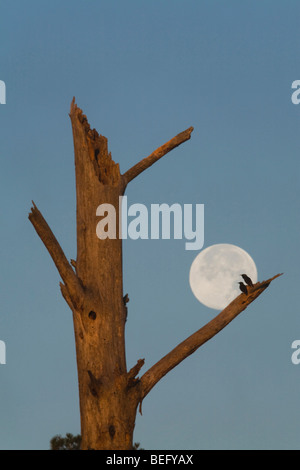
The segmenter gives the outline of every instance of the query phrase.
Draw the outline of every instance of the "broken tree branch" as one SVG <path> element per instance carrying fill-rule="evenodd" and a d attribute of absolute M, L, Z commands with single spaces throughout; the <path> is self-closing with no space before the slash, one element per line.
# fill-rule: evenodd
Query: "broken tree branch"
<path fill-rule="evenodd" d="M 140 370 L 143 366 L 145 361 L 145 359 L 139 359 L 134 367 L 133 366 L 127 374 L 128 386 L 129 387 L 133 386 L 140 381 L 138 380 L 140 379 L 136 378 L 136 377 Z"/>
<path fill-rule="evenodd" d="M 252 288 L 248 287 L 248 295 L 241 294 L 237 297 L 218 315 L 212 320 L 178 345 L 170 352 L 150 368 L 140 379 L 141 391 L 141 402 L 158 381 L 163 377 L 171 370 L 205 343 L 218 333 L 232 321 L 236 317 L 266 289 L 274 279 L 283 274 L 278 274 L 268 280 L 260 283 L 256 283 Z"/>
<path fill-rule="evenodd" d="M 108 149 L 108 142 L 107 138 L 99 134 L 96 130 L 91 128 L 86 116 L 79 107 L 75 104 L 75 98 L 73 98 L 69 114 L 72 124 L 75 153 L 75 169 L 78 165 L 78 177 L 83 178 L 92 177 L 91 173 L 95 174 L 99 182 L 105 185 L 118 185 L 123 183 L 120 173 L 119 164 L 114 162 Z M 77 181 L 79 185 L 81 184 Z"/>
<path fill-rule="evenodd" d="M 52 258 L 65 285 L 62 288 L 63 295 L 69 305 L 70 305 L 70 299 L 73 305 L 78 307 L 81 303 L 84 296 L 83 288 L 79 279 L 74 272 L 57 240 L 43 216 L 36 206 L 33 201 L 33 207 L 32 207 L 28 217 Z"/>
<path fill-rule="evenodd" d="M 193 127 L 191 127 L 180 133 L 174 137 L 169 141 L 158 148 L 147 157 L 143 159 L 127 171 L 123 175 L 125 186 L 137 176 L 169 152 L 181 144 L 190 139 Z"/>

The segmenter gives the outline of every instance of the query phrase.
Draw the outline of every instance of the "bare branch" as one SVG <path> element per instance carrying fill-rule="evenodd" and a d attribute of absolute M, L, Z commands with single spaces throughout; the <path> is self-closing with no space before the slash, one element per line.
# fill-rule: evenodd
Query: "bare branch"
<path fill-rule="evenodd" d="M 62 289 L 62 293 L 68 304 L 70 305 L 70 299 L 71 299 L 73 306 L 79 306 L 84 296 L 83 288 L 79 279 L 76 275 L 73 269 L 69 263 L 63 251 L 49 226 L 41 213 L 33 202 L 33 207 L 32 207 L 28 217 L 48 251 L 54 262 L 65 285 Z"/>
<path fill-rule="evenodd" d="M 176 136 L 166 143 L 157 149 L 147 157 L 143 159 L 126 172 L 123 176 L 124 180 L 125 186 L 132 180 L 142 172 L 148 168 L 157 161 L 169 152 L 184 142 L 190 139 L 192 131 L 193 131 L 193 127 L 190 127 Z"/>
<path fill-rule="evenodd" d="M 148 370 L 140 379 L 141 389 L 141 401 L 145 397 L 158 381 L 163 377 L 171 370 L 200 347 L 223 329 L 265 290 L 273 280 L 282 274 L 279 274 L 267 280 L 260 283 L 256 283 L 252 288 L 248 287 L 248 295 L 242 294 L 236 298 L 218 315 L 212 320 L 177 346 L 170 352 Z"/>

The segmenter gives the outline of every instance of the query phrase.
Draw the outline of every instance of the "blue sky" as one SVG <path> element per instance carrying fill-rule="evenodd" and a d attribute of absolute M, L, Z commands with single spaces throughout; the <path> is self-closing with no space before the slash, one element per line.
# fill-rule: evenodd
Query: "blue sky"
<path fill-rule="evenodd" d="M 75 352 L 71 312 L 60 295 L 58 272 L 27 218 L 33 200 L 38 205 L 69 258 L 76 258 L 75 203 L 75 182 L 72 132 L 68 114 L 73 95 L 92 126 L 108 138 L 109 148 L 123 172 L 182 130 L 194 126 L 192 138 L 134 180 L 127 188 L 128 203 L 205 204 L 205 248 L 216 243 L 232 243 L 246 250 L 256 262 L 259 280 L 284 272 L 261 297 L 223 331 L 167 375 L 151 392 L 143 404 L 143 416 L 137 415 L 135 438 L 146 449 L 299 449 L 298 424 L 300 420 L 299 394 L 300 368 L 291 363 L 291 343 L 300 338 L 299 303 L 299 201 L 300 107 L 291 103 L 291 82 L 300 79 L 299 2 L 270 0 L 249 1 L 141 0 L 80 1 L 2 0 L 0 10 L 0 79 L 7 83 L 7 104 L 0 106 L 1 138 L 0 142 L 1 288 L 0 339 L 6 343 L 8 364 L 0 366 L 0 449 L 47 449 L 52 435 L 80 432 Z M 144 371 L 185 338 L 218 313 L 197 302 L 188 284 L 189 269 L 197 253 L 185 250 L 184 240 L 125 240 L 124 245 L 124 288 L 130 298 L 127 326 L 127 360 L 129 369 L 140 358 L 145 358 Z"/>

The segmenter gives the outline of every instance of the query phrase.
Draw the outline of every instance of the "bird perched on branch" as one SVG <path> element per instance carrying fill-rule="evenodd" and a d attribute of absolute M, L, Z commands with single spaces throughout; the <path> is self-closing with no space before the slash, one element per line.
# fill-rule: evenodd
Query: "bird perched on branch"
<path fill-rule="evenodd" d="M 244 283 L 243 285 L 243 282 L 239 282 L 239 286 L 241 291 L 245 294 L 248 295 L 248 292 L 247 287 Z"/>
<path fill-rule="evenodd" d="M 245 274 L 241 274 L 242 277 L 248 286 L 252 287 L 253 285 L 252 280 Z"/>

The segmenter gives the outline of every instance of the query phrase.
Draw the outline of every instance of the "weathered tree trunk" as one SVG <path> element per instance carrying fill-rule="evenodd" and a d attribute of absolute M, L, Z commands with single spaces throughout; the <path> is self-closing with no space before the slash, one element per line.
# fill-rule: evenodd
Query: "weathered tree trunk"
<path fill-rule="evenodd" d="M 139 394 L 131 382 L 126 368 L 124 329 L 127 315 L 127 309 L 124 299 L 122 280 L 122 241 L 119 235 L 119 198 L 123 195 L 129 178 L 120 174 L 119 165 L 113 162 L 107 148 L 107 139 L 91 129 L 86 118 L 73 101 L 70 114 L 73 132 L 75 157 L 77 207 L 77 260 L 73 263 L 85 293 L 80 304 L 76 306 L 71 301 L 70 305 L 73 310 L 77 356 L 82 434 L 82 448 L 105 449 L 131 449 L 136 412 L 139 399 Z M 96 235 L 96 209 L 101 204 L 110 204 L 116 209 L 116 239 L 99 239 Z"/>
<path fill-rule="evenodd" d="M 132 449 L 135 420 L 138 406 L 153 387 L 165 374 L 222 329 L 268 287 L 273 278 L 263 283 L 257 283 L 246 297 L 242 294 L 214 319 L 180 344 L 146 372 L 141 378 L 136 377 L 144 363 L 144 359 L 139 359 L 134 367 L 127 372 L 124 333 L 127 314 L 126 298 L 123 293 L 122 276 L 122 241 L 119 236 L 119 199 L 123 194 L 128 183 L 172 149 L 189 139 L 193 128 L 188 129 L 175 137 L 138 163 L 124 174 L 120 174 L 119 165 L 113 162 L 107 148 L 107 139 L 91 129 L 86 118 L 73 99 L 70 115 L 73 131 L 75 158 L 77 209 L 77 260 L 69 263 L 47 223 L 35 205 L 32 209 L 29 218 L 53 259 L 62 278 L 61 291 L 73 313 L 78 373 L 82 440 L 82 449 L 109 450 Z M 116 239 L 99 239 L 96 235 L 96 227 L 97 223 L 96 210 L 100 204 L 112 204 L 116 211 Z"/>
<path fill-rule="evenodd" d="M 77 205 L 77 258 L 75 266 L 77 276 L 84 287 L 85 294 L 81 305 L 73 308 L 78 371 L 81 418 L 82 438 L 82 447 L 96 449 L 130 449 L 132 445 L 132 437 L 136 404 L 129 404 L 129 395 L 127 389 L 126 376 L 127 372 L 126 365 L 124 332 L 126 317 L 126 307 L 123 300 L 122 271 L 122 243 L 120 239 L 98 239 L 95 228 L 97 223 L 96 208 L 103 203 L 112 204 L 118 212 L 119 197 L 124 193 L 124 184 L 117 165 L 112 161 L 107 148 L 107 139 L 92 131 L 81 111 L 73 103 L 70 114 L 73 130 L 75 157 Z"/>

